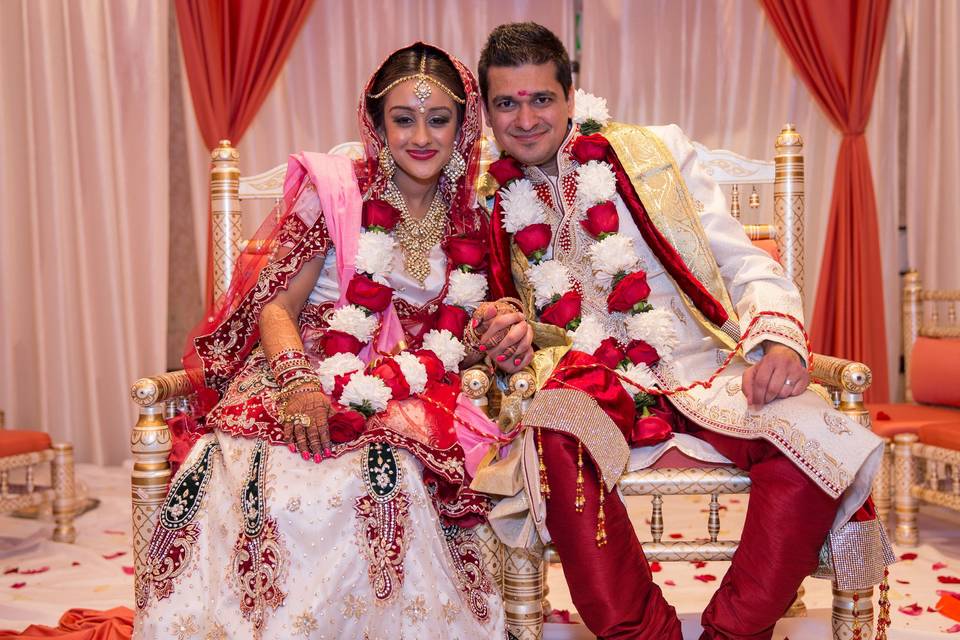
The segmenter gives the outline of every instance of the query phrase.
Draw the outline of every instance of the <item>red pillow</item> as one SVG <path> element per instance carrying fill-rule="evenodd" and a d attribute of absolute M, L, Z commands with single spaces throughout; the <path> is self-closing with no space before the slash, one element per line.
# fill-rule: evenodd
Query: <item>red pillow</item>
<path fill-rule="evenodd" d="M 912 349 L 910 381 L 914 400 L 919 403 L 960 407 L 960 339 L 918 337 Z"/>

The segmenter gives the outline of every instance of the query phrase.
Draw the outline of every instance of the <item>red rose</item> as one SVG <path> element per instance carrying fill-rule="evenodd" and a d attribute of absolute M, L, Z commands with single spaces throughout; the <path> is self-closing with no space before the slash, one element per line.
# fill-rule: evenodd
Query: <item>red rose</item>
<path fill-rule="evenodd" d="M 605 160 L 609 146 L 609 142 L 600 134 L 593 134 L 591 135 L 578 137 L 573 144 L 572 153 L 575 159 L 581 164 L 585 164 L 590 161 L 600 161 Z"/>
<path fill-rule="evenodd" d="M 510 181 L 523 178 L 524 174 L 520 164 L 514 158 L 503 158 L 494 162 L 489 166 L 488 171 L 494 178 L 501 187 L 505 187 Z"/>
<path fill-rule="evenodd" d="M 392 357 L 384 360 L 371 371 L 371 375 L 379 376 L 392 392 L 392 399 L 397 400 L 402 400 L 410 396 L 410 387 L 406 380 L 398 363 Z"/>
<path fill-rule="evenodd" d="M 594 352 L 594 356 L 605 366 L 611 369 L 616 369 L 622 360 L 626 358 L 625 354 L 618 344 L 615 338 L 609 337 L 601 342 L 600 347 Z"/>
<path fill-rule="evenodd" d="M 350 353 L 357 355 L 362 349 L 364 345 L 361 341 L 352 335 L 339 331 L 329 329 L 318 339 L 318 344 L 321 351 L 328 357 L 341 353 Z"/>
<path fill-rule="evenodd" d="M 552 234 L 550 225 L 545 223 L 534 224 L 529 225 L 518 231 L 512 236 L 517 245 L 526 256 L 531 259 L 538 259 L 547 248 L 550 242 Z M 534 255 L 538 253 L 539 251 L 541 255 Z"/>
<path fill-rule="evenodd" d="M 581 313 L 582 298 L 580 294 L 575 291 L 568 291 L 558 300 L 550 304 L 541 311 L 540 316 L 540 321 L 563 328 L 567 328 L 568 324 L 580 317 Z"/>
<path fill-rule="evenodd" d="M 358 273 L 353 276 L 347 288 L 346 297 L 349 302 L 366 308 L 373 312 L 381 312 L 385 310 L 392 300 L 393 290 L 388 286 L 376 282 L 364 275 Z"/>
<path fill-rule="evenodd" d="M 443 363 L 436 354 L 429 350 L 425 350 L 421 349 L 414 352 L 414 353 L 425 367 L 427 372 L 428 380 L 436 382 L 441 381 L 446 377 L 446 370 Z"/>
<path fill-rule="evenodd" d="M 650 345 L 644 341 L 640 340 L 633 340 L 627 346 L 626 355 L 635 364 L 644 364 L 651 366 L 659 362 L 660 357 L 656 350 Z"/>
<path fill-rule="evenodd" d="M 658 416 L 638 417 L 631 430 L 628 440 L 631 447 L 638 447 L 654 445 L 665 441 L 672 437 L 673 433 L 670 424 Z"/>
<path fill-rule="evenodd" d="M 459 339 L 462 340 L 466 324 L 469 317 L 467 311 L 461 307 L 450 305 L 441 305 L 438 312 L 434 326 L 435 329 L 440 330 L 446 329 Z"/>
<path fill-rule="evenodd" d="M 363 203 L 362 214 L 362 225 L 366 228 L 374 226 L 380 227 L 388 231 L 393 229 L 400 220 L 400 212 L 393 206 L 382 200 L 369 200 Z"/>
<path fill-rule="evenodd" d="M 485 241 L 473 236 L 462 235 L 450 237 L 446 242 L 445 248 L 446 254 L 454 269 L 465 265 L 474 271 L 483 269 L 486 265 L 489 248 Z"/>
<path fill-rule="evenodd" d="M 642 271 L 638 271 L 624 277 L 614 286 L 607 299 L 608 311 L 628 313 L 632 311 L 635 305 L 646 300 L 651 291 L 646 279 L 646 274 Z"/>
<path fill-rule="evenodd" d="M 359 437 L 365 429 L 366 425 L 366 419 L 364 415 L 356 411 L 349 410 L 336 413 L 329 418 L 328 425 L 330 438 L 332 442 L 338 444 L 352 441 Z"/>
<path fill-rule="evenodd" d="M 332 398 L 337 399 L 338 403 L 344 389 L 351 379 L 355 372 L 348 372 L 346 374 L 335 376 L 334 381 L 334 388 Z"/>
<path fill-rule="evenodd" d="M 619 226 L 619 216 L 616 207 L 613 202 L 608 201 L 591 207 L 586 211 L 586 219 L 580 222 L 583 228 L 593 237 L 598 238 L 603 234 L 608 234 L 617 233 Z"/>

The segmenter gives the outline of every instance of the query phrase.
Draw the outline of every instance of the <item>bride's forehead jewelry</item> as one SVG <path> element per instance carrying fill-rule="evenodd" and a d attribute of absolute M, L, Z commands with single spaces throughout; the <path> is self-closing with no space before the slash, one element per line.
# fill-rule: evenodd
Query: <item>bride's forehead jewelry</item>
<path fill-rule="evenodd" d="M 417 80 L 414 89 L 414 94 L 420 102 L 419 111 L 421 113 L 425 112 L 425 102 L 431 96 L 432 92 L 431 84 L 439 88 L 448 95 L 458 104 L 465 105 L 465 100 L 456 95 L 453 91 L 438 80 L 426 74 L 426 64 L 427 58 L 426 53 L 423 53 L 420 60 L 418 73 L 401 77 L 390 84 L 377 94 L 367 94 L 370 99 L 377 99 L 381 98 L 398 85 L 409 80 Z"/>

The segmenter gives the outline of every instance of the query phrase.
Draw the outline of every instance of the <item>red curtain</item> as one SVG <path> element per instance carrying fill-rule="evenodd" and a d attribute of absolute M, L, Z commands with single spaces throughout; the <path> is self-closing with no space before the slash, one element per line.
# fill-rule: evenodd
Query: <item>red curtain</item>
<path fill-rule="evenodd" d="M 298 33 L 308 16 L 313 0 L 176 0 L 176 12 L 182 50 L 198 125 L 207 148 L 213 150 L 221 139 L 229 139 L 236 146 L 265 99 L 284 64 Z M 212 235 L 208 219 L 206 296 L 206 308 L 209 314 L 213 304 L 213 274 Z"/>
<path fill-rule="evenodd" d="M 871 110 L 889 9 L 889 0 L 761 0 L 766 12 L 783 45 L 805 83 L 836 127 L 843 133 L 835 174 L 828 229 L 812 323 L 814 348 L 820 352 L 861 361 L 871 367 L 874 376 L 869 398 L 877 403 L 888 400 L 888 376 L 880 252 L 876 204 L 868 152 L 864 132 Z"/>

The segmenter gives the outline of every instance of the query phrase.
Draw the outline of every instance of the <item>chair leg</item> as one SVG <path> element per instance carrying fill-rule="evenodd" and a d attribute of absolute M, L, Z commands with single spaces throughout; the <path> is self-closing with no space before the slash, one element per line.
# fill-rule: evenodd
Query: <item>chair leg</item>
<path fill-rule="evenodd" d="M 76 538 L 76 531 L 74 523 L 77 507 L 76 498 L 73 445 L 66 443 L 52 445 L 55 453 L 51 465 L 52 482 L 54 491 L 53 514 L 56 525 L 53 534 L 53 540 L 59 542 L 73 543 Z"/>
<path fill-rule="evenodd" d="M 915 546 L 918 541 L 917 515 L 918 509 L 918 502 L 912 491 L 916 476 L 916 459 L 913 455 L 912 448 L 918 438 L 916 434 L 906 433 L 894 436 L 894 465 L 895 483 L 894 506 L 896 518 L 895 540 L 898 544 L 908 546 Z"/>
<path fill-rule="evenodd" d="M 889 439 L 885 439 L 884 450 L 880 468 L 873 485 L 872 494 L 879 521 L 886 527 L 891 507 L 893 478 L 892 470 L 893 462 L 893 445 Z"/>
<path fill-rule="evenodd" d="M 784 615 L 785 618 L 796 617 L 805 617 L 807 614 L 807 609 L 805 604 L 803 601 L 803 597 L 805 594 L 805 589 L 802 583 L 798 589 L 796 597 L 793 603 Z"/>
<path fill-rule="evenodd" d="M 543 628 L 543 601 L 544 595 L 542 547 L 538 546 L 532 549 L 505 548 L 503 573 L 504 584 L 503 595 L 507 630 L 511 637 L 517 640 L 541 640 Z"/>
<path fill-rule="evenodd" d="M 475 528 L 475 535 L 480 548 L 484 564 L 494 583 L 495 588 L 502 592 L 503 586 L 503 564 L 504 546 L 499 539 L 489 524 L 483 523 Z"/>
<path fill-rule="evenodd" d="M 850 640 L 856 637 L 865 640 L 872 639 L 874 621 L 873 617 L 872 588 L 861 590 L 840 590 L 834 580 L 832 584 L 833 596 L 832 620 L 833 640 Z M 855 636 L 855 629 L 858 625 L 860 634 Z"/>

